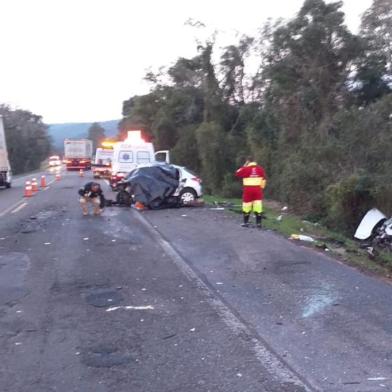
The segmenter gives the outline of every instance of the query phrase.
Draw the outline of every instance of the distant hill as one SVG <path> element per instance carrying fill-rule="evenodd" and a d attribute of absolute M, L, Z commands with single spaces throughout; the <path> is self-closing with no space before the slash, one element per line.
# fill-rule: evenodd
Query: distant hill
<path fill-rule="evenodd" d="M 69 138 L 83 138 L 87 137 L 88 130 L 92 123 L 88 122 L 89 123 L 74 123 L 52 124 L 49 125 L 48 133 L 52 139 L 53 145 L 56 150 L 62 150 L 63 146 L 64 139 Z M 118 131 L 117 127 L 119 120 L 112 120 L 108 121 L 98 122 L 105 130 L 106 136 L 111 137 L 117 135 Z"/>

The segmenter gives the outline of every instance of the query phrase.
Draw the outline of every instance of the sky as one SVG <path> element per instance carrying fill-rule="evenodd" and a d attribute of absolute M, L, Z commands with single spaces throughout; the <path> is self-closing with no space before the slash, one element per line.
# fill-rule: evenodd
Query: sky
<path fill-rule="evenodd" d="M 161 66 L 173 64 L 178 57 L 193 57 L 196 53 L 196 38 L 203 39 L 218 31 L 217 47 L 236 42 L 240 33 L 254 35 L 268 18 L 293 18 L 303 4 L 303 0 L 104 0 L 0 0 L 0 102 L 31 111 L 42 116 L 45 123 L 82 122 L 102 121 L 121 118 L 122 102 L 133 95 L 148 93 L 149 85 L 142 79 L 149 69 L 156 70 Z M 373 0 L 343 0 L 343 10 L 346 15 L 346 23 L 352 32 L 357 32 L 361 15 L 371 4 Z M 203 22 L 207 27 L 203 29 L 192 28 L 185 23 L 189 18 Z"/>

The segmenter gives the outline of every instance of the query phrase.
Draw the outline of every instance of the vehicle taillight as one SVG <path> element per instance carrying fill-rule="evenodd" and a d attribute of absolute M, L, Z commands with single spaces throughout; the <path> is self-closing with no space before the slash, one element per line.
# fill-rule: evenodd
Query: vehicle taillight
<path fill-rule="evenodd" d="M 201 178 L 197 177 L 195 177 L 191 179 L 199 183 L 200 185 L 202 182 Z"/>

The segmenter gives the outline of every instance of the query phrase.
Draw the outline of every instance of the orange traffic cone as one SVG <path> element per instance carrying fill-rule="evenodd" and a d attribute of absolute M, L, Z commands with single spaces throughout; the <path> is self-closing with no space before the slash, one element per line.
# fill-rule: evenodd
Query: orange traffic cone
<path fill-rule="evenodd" d="M 55 181 L 60 181 L 61 177 L 60 174 L 56 174 L 55 179 L 57 180 Z"/>
<path fill-rule="evenodd" d="M 135 204 L 135 209 L 139 210 L 140 211 L 144 210 L 144 206 L 143 203 L 137 201 Z"/>
<path fill-rule="evenodd" d="M 80 177 L 84 177 L 84 173 L 83 169 L 80 169 L 79 173 Z"/>
<path fill-rule="evenodd" d="M 32 187 L 30 181 L 26 181 L 25 185 L 24 196 L 25 197 L 32 197 L 33 195 Z"/>
<path fill-rule="evenodd" d="M 41 176 L 41 180 L 40 184 L 41 188 L 45 188 L 47 185 L 46 181 L 46 177 L 43 175 Z"/>
<path fill-rule="evenodd" d="M 37 178 L 33 178 L 31 184 L 32 191 L 33 193 L 38 192 L 38 183 L 36 179 Z"/>

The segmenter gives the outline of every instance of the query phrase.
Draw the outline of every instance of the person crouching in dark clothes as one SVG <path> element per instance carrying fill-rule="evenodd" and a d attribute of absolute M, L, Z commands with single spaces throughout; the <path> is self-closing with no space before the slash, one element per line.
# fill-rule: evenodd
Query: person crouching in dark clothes
<path fill-rule="evenodd" d="M 93 213 L 97 216 L 101 214 L 105 205 L 105 200 L 100 184 L 94 182 L 90 182 L 86 184 L 85 183 L 84 187 L 79 189 L 78 193 L 81 197 L 80 202 L 84 217 L 89 214 L 88 203 L 91 203 L 93 206 Z"/>

